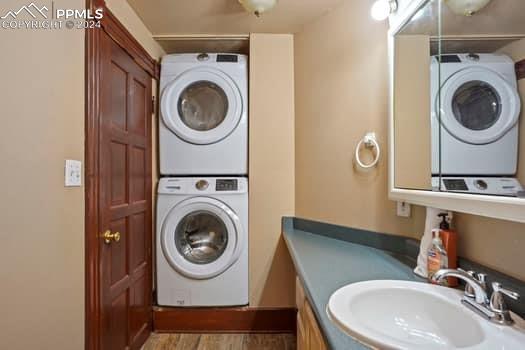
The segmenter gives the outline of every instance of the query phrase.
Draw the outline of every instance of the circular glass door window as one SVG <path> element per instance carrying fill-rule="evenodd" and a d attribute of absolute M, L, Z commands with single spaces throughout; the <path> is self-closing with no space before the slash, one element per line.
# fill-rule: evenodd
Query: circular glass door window
<path fill-rule="evenodd" d="M 461 125 L 470 130 L 479 131 L 488 129 L 494 125 L 500 117 L 502 112 L 502 103 L 501 98 L 496 89 L 486 82 L 476 80 L 464 83 L 456 90 L 452 99 L 452 110 L 455 118 Z"/>
<path fill-rule="evenodd" d="M 208 131 L 213 129 L 220 125 L 224 120 L 228 112 L 228 99 L 224 91 L 215 83 L 208 81 L 197 81 L 187 86 L 180 95 L 178 102 L 178 109 L 179 115 L 183 123 L 191 129 L 198 131 Z"/>
<path fill-rule="evenodd" d="M 187 261 L 196 264 L 208 264 L 218 259 L 224 252 L 228 243 L 228 232 L 225 224 L 219 217 L 212 213 L 207 211 L 195 211 L 183 217 L 180 221 L 176 228 L 175 237 L 175 244 L 178 251 Z"/>

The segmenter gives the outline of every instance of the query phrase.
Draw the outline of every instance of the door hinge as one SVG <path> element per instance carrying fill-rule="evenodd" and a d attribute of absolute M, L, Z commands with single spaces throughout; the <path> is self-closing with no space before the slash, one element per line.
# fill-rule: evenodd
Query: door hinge
<path fill-rule="evenodd" d="M 151 108 L 152 106 L 151 111 L 152 109 L 152 114 L 155 114 L 156 108 L 156 100 L 155 96 L 152 96 L 152 101 L 151 101 L 152 103 Z"/>

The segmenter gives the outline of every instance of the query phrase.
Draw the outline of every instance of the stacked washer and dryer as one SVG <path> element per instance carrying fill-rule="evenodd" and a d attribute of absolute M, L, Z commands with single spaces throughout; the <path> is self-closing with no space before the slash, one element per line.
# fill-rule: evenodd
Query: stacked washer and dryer
<path fill-rule="evenodd" d="M 157 303 L 163 306 L 231 306 L 248 304 L 248 180 L 247 175 L 248 153 L 248 80 L 247 57 L 242 55 L 222 54 L 178 54 L 164 56 L 161 66 L 160 92 L 159 151 L 161 179 L 158 186 L 156 251 Z"/>
<path fill-rule="evenodd" d="M 501 54 L 449 54 L 431 57 L 431 151 L 432 185 L 435 190 L 493 195 L 520 196 L 523 190 L 521 185 L 515 177 L 517 171 L 519 138 L 518 125 L 521 108 L 514 63 L 509 57 Z"/>

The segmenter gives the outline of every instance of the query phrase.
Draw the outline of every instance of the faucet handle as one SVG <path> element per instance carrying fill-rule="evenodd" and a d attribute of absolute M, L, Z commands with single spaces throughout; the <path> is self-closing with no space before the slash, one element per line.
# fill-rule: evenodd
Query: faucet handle
<path fill-rule="evenodd" d="M 483 273 L 478 273 L 476 276 L 476 277 L 478 281 L 483 287 L 486 291 L 487 284 L 486 282 L 487 276 L 487 275 Z"/>
<path fill-rule="evenodd" d="M 473 289 L 471 285 L 467 283 L 465 286 L 464 294 L 468 297 L 473 298 L 475 297 L 475 294 Z M 466 273 L 473 278 L 475 278 L 475 272 L 471 270 L 467 271 L 459 268 L 457 269 Z"/>
<path fill-rule="evenodd" d="M 520 296 L 519 294 L 511 290 L 505 288 L 501 286 L 501 284 L 497 282 L 493 282 L 492 285 L 493 291 L 492 295 L 490 299 L 490 309 L 495 315 L 490 319 L 494 322 L 501 324 L 508 325 L 512 325 L 514 322 L 511 317 L 503 296 L 504 295 L 508 296 L 514 300 L 518 300 Z"/>
<path fill-rule="evenodd" d="M 501 284 L 497 282 L 494 282 L 492 283 L 493 293 L 500 293 L 505 295 L 515 300 L 518 300 L 520 297 L 519 293 L 503 287 L 502 286 Z"/>

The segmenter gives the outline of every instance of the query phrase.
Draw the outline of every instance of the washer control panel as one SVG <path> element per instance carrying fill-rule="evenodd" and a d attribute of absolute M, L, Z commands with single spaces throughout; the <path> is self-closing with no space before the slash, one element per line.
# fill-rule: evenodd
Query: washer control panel
<path fill-rule="evenodd" d="M 193 195 L 206 196 L 216 193 L 219 193 L 223 195 L 234 195 L 248 192 L 248 179 L 244 177 L 216 178 L 207 177 L 199 178 L 189 177 L 169 178 L 165 177 L 160 179 L 157 193 L 162 194 Z"/>

